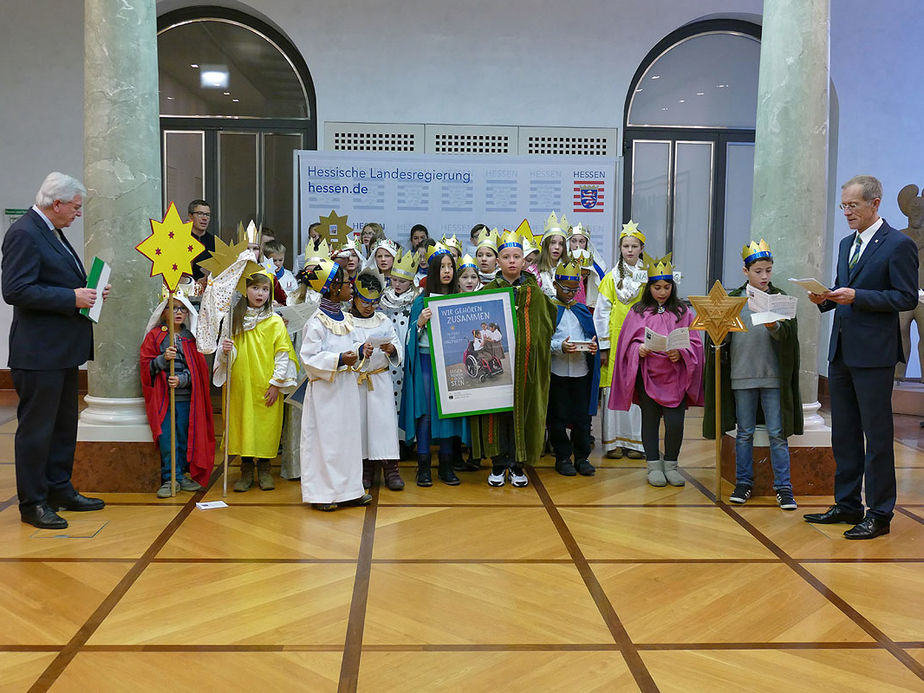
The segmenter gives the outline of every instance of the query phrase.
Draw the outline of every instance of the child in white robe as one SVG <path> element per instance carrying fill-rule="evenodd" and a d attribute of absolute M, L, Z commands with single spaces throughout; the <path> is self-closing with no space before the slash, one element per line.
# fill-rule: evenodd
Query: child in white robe
<path fill-rule="evenodd" d="M 344 413 L 359 411 L 360 404 L 357 380 L 351 368 L 359 361 L 352 317 L 341 310 L 340 302 L 352 300 L 352 286 L 341 267 L 330 260 L 323 260 L 309 269 L 306 278 L 308 286 L 321 294 L 319 309 L 305 325 L 300 357 L 308 375 L 302 415 L 301 456 L 301 481 L 303 501 L 322 511 L 331 511 L 342 505 L 366 505 L 373 499 L 362 487 L 362 440 L 349 429 L 350 418 Z"/>
<path fill-rule="evenodd" d="M 363 485 L 365 489 L 371 488 L 376 462 L 381 462 L 386 486 L 393 491 L 403 490 L 404 484 L 398 471 L 399 450 L 397 413 L 392 392 L 391 368 L 402 367 L 404 346 L 398 338 L 391 321 L 385 314 L 377 310 L 385 278 L 370 269 L 361 271 L 354 283 L 353 302 L 351 313 L 355 328 L 355 340 L 361 344 L 360 361 L 353 367 L 358 375 L 360 403 L 360 429 L 363 451 Z"/>

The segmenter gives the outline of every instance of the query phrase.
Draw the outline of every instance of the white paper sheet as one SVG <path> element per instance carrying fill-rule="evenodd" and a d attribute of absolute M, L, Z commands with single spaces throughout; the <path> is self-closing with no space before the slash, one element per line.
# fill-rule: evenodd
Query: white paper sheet
<path fill-rule="evenodd" d="M 818 294 L 822 294 L 830 290 L 817 280 L 818 279 L 810 278 L 796 279 L 791 277 L 788 281 L 810 292 Z"/>

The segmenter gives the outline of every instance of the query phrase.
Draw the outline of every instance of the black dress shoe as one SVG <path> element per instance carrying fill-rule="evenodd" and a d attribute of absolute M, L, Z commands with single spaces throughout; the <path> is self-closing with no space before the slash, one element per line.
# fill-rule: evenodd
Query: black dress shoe
<path fill-rule="evenodd" d="M 804 520 L 809 523 L 826 524 L 835 524 L 839 523 L 850 524 L 856 524 L 862 522 L 864 516 L 860 513 L 855 513 L 841 509 L 837 505 L 833 505 L 825 513 L 810 513 L 804 515 Z"/>
<path fill-rule="evenodd" d="M 867 516 L 865 519 L 854 527 L 844 532 L 844 536 L 848 539 L 856 540 L 871 539 L 890 532 L 890 521 L 871 516 Z"/>
<path fill-rule="evenodd" d="M 53 510 L 62 510 L 82 512 L 83 511 L 94 511 L 103 509 L 105 504 L 102 499 L 86 497 L 74 491 L 73 495 L 49 497 L 48 505 Z"/>
<path fill-rule="evenodd" d="M 22 522 L 30 524 L 41 529 L 64 529 L 68 527 L 68 523 L 46 504 L 40 504 L 25 510 L 21 510 L 21 518 Z"/>

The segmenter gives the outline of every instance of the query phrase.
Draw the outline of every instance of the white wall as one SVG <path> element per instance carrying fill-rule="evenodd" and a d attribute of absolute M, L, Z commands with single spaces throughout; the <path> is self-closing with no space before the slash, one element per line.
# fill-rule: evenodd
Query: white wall
<path fill-rule="evenodd" d="M 662 37 L 686 23 L 707 17 L 760 17 L 762 0 L 639 0 L 635 2 L 606 0 L 532 0 L 447 2 L 434 0 L 324 2 L 320 0 L 206 0 L 202 2 L 159 0 L 158 13 L 193 4 L 221 4 L 252 13 L 283 31 L 303 54 L 314 80 L 320 121 L 416 122 L 616 127 L 620 129 L 628 84 L 642 58 Z M 861 171 L 880 175 L 887 189 L 882 213 L 896 227 L 904 227 L 894 196 L 906 182 L 924 183 L 924 171 L 914 156 L 924 150 L 924 133 L 914 122 L 924 96 L 911 90 L 920 80 L 919 51 L 920 4 L 914 0 L 886 0 L 873 4 L 856 0 L 832 0 L 832 74 L 840 96 L 839 181 Z M 0 58 L 0 159 L 7 174 L 0 179 L 0 207 L 27 207 L 41 178 L 53 168 L 82 175 L 82 3 L 50 0 L 15 0 L 13 9 L 5 9 Z M 0 336 L 8 330 L 10 310 L 0 310 Z M 0 367 L 6 364 L 7 341 L 0 338 Z M 37 41 L 55 46 L 55 51 L 35 51 Z M 83 231 L 78 223 L 71 234 L 80 243 Z M 841 222 L 835 235 L 845 232 Z"/>

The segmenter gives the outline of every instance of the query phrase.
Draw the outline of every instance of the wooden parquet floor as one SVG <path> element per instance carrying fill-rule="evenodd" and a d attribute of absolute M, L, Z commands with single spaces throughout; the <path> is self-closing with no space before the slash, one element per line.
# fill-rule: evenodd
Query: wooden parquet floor
<path fill-rule="evenodd" d="M 640 461 L 595 459 L 595 478 L 556 475 L 549 457 L 528 471 L 531 484 L 523 489 L 487 487 L 487 470 L 463 474 L 460 487 L 416 488 L 411 466 L 402 467 L 407 489 L 397 494 L 375 485 L 372 505 L 322 514 L 301 504 L 299 483 L 280 479 L 273 492 L 230 493 L 226 509 L 199 511 L 195 501 L 222 499 L 220 471 L 206 491 L 161 501 L 150 494 L 103 494 L 108 506 L 100 513 L 66 514 L 72 526 L 64 534 L 38 530 L 19 522 L 11 448 L 16 421 L 0 416 L 0 691 L 184 691 L 188 690 L 401 691 L 565 691 L 924 691 L 924 452 L 909 425 L 896 443 L 898 504 L 890 536 L 866 542 L 846 541 L 841 526 L 808 525 L 801 514 L 828 506 L 828 497 L 799 497 L 799 511 L 781 512 L 773 498 L 752 498 L 745 507 L 714 500 L 713 444 L 699 437 L 700 419 L 689 415 L 681 462 L 687 486 L 652 489 Z"/>

